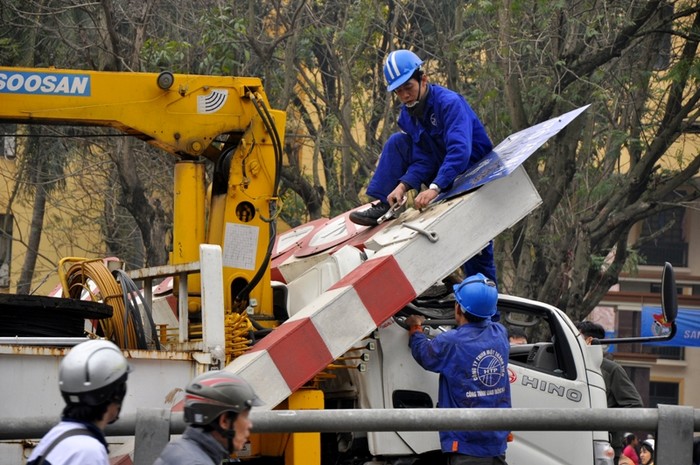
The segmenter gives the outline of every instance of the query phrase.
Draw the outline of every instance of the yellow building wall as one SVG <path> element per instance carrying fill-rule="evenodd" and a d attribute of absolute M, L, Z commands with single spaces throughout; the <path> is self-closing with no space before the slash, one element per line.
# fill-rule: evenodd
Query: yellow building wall
<path fill-rule="evenodd" d="M 626 364 L 650 368 L 650 382 L 666 382 L 677 383 L 679 388 L 679 404 L 700 408 L 700 392 L 696 387 L 700 381 L 700 372 L 697 368 L 700 364 L 700 347 L 686 347 L 684 351 L 684 360 L 670 360 L 658 359 L 652 362 L 626 361 Z M 686 268 L 674 267 L 677 286 L 684 288 L 684 295 L 690 296 L 689 291 L 700 286 L 700 200 L 686 207 L 683 229 L 688 246 L 688 263 Z M 622 285 L 630 289 L 635 281 L 648 282 L 651 276 L 661 276 L 661 266 L 654 266 L 644 265 L 639 267 L 639 274 L 647 278 L 641 278 L 636 275 L 620 277 Z M 620 309 L 637 311 L 641 309 L 642 303 L 627 303 L 618 305 Z M 612 292 L 606 296 L 610 303 L 614 303 L 616 293 Z M 681 304 L 685 308 L 698 308 L 693 304 Z M 644 302 L 644 294 L 640 294 L 639 301 Z M 639 227 L 634 234 L 639 235 Z M 685 147 L 697 147 L 697 145 L 687 146 Z"/>
<path fill-rule="evenodd" d="M 688 246 L 688 267 L 689 275 L 696 277 L 700 280 L 700 201 L 696 201 L 694 206 L 690 208 L 686 208 L 685 215 L 685 223 L 683 229 Z"/>
<path fill-rule="evenodd" d="M 101 238 L 99 218 L 103 211 L 103 201 L 101 196 L 94 195 L 104 183 L 104 179 L 97 173 L 91 173 L 89 171 L 76 171 L 67 177 L 65 189 L 52 193 L 47 203 L 37 261 L 31 289 L 35 295 L 48 295 L 59 283 L 57 268 L 60 258 L 72 256 L 94 258 L 104 256 L 106 248 Z M 17 196 L 11 200 L 16 178 L 16 160 L 0 155 L 0 213 L 6 214 L 9 210 L 13 217 L 12 234 L 12 249 L 10 267 L 10 287 L 0 287 L 0 293 L 15 293 L 26 255 L 32 215 L 32 200 L 23 195 Z M 90 191 L 86 191 L 85 185 L 91 186 Z"/>

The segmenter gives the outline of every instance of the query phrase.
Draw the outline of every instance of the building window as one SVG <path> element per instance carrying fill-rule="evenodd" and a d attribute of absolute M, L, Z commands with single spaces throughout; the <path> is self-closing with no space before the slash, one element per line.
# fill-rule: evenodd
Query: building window
<path fill-rule="evenodd" d="M 16 159 L 16 137 L 13 135 L 16 131 L 16 125 L 8 124 L 0 125 L 0 156 L 1 156 L 7 159 Z"/>
<path fill-rule="evenodd" d="M 13 219 L 12 215 L 8 215 L 0 214 L 0 289 L 5 289 L 10 287 L 10 267 L 12 254 L 11 251 L 12 241 Z"/>
<path fill-rule="evenodd" d="M 626 366 L 622 365 L 637 390 L 643 401 L 644 406 L 648 408 L 649 402 L 650 369 L 650 367 L 638 367 Z"/>
<path fill-rule="evenodd" d="M 697 295 L 698 293 L 696 288 L 700 286 L 684 285 L 677 285 L 676 288 L 677 293 L 679 296 L 690 295 Z M 662 292 L 662 287 L 661 283 L 650 283 L 650 293 L 661 294 Z"/>
<path fill-rule="evenodd" d="M 683 227 L 685 211 L 685 207 L 676 207 L 658 213 L 644 220 L 640 240 L 645 242 L 639 248 L 640 254 L 644 257 L 646 265 L 663 266 L 665 262 L 669 262 L 676 267 L 688 267 L 688 243 L 685 241 Z M 654 238 L 648 239 L 661 230 L 665 231 Z"/>
<path fill-rule="evenodd" d="M 673 382 L 665 382 L 651 381 L 649 387 L 649 408 L 657 408 L 658 404 L 679 405 L 679 383 Z"/>

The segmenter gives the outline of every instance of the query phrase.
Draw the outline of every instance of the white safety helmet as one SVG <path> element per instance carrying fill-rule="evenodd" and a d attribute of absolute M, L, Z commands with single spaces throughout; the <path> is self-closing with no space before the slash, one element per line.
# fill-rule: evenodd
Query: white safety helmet
<path fill-rule="evenodd" d="M 59 388 L 66 403 L 70 405 L 84 404 L 92 406 L 97 406 L 110 401 L 121 402 L 126 394 L 126 381 L 131 368 L 121 351 L 114 343 L 106 340 L 90 340 L 74 346 L 62 360 L 59 367 Z"/>

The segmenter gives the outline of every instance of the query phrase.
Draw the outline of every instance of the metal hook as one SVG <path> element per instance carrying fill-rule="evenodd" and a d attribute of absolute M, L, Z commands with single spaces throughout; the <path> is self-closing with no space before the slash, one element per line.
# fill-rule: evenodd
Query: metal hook
<path fill-rule="evenodd" d="M 437 233 L 433 231 L 429 231 L 422 229 L 418 227 L 405 222 L 401 224 L 409 229 L 413 230 L 426 237 L 429 241 L 434 243 L 438 241 L 439 238 Z"/>

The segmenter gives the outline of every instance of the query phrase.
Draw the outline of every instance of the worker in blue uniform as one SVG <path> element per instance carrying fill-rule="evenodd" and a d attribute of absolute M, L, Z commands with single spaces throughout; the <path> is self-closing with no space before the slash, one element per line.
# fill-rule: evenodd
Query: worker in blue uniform
<path fill-rule="evenodd" d="M 438 406 L 442 408 L 511 408 L 510 385 L 507 366 L 509 350 L 507 330 L 499 323 L 491 321 L 496 309 L 498 294 L 494 283 L 481 274 L 468 277 L 454 287 L 456 328 L 429 339 L 422 331 L 423 316 L 411 314 L 406 321 L 410 328 L 409 344 L 414 358 L 423 368 L 440 374 L 439 381 Z M 440 431 L 440 440 L 443 453 L 447 456 L 447 465 L 504 465 L 508 431 Z"/>
<path fill-rule="evenodd" d="M 420 190 L 422 185 L 430 186 L 415 197 L 414 206 L 419 209 L 427 206 L 442 191 L 450 188 L 456 177 L 484 158 L 492 149 L 492 144 L 483 125 L 464 98 L 457 93 L 438 85 L 429 83 L 427 75 L 421 69 L 423 61 L 410 50 L 397 50 L 390 53 L 384 65 L 384 72 L 389 93 L 394 91 L 403 104 L 398 120 L 398 125 L 401 131 L 392 135 L 385 143 L 374 174 L 367 188 L 367 195 L 379 200 L 367 209 L 352 212 L 349 219 L 358 224 L 372 226 L 398 202 L 402 202 L 408 191 L 412 189 Z M 495 282 L 496 276 L 492 242 L 483 251 L 465 264 L 462 269 L 467 277 L 480 271 Z"/>

